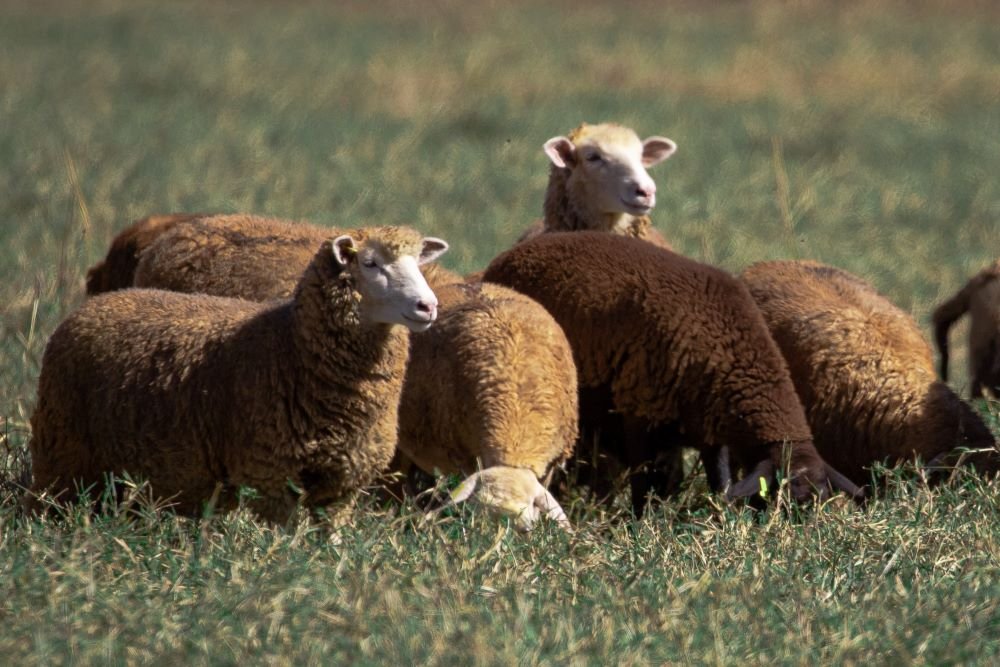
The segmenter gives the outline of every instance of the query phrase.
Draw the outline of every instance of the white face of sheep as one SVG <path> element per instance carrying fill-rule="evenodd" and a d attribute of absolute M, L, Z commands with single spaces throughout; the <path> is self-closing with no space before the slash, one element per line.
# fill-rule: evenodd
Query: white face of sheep
<path fill-rule="evenodd" d="M 520 531 L 530 531 L 543 516 L 554 521 L 565 530 L 571 530 L 567 516 L 555 498 L 538 480 L 530 470 L 505 466 L 494 466 L 475 473 L 462 482 L 451 494 L 451 503 L 456 504 L 466 501 L 474 502 L 495 513 L 513 518 L 515 526 Z"/>
<path fill-rule="evenodd" d="M 347 269 L 352 261 L 357 261 L 355 272 L 358 290 L 362 296 L 362 318 L 369 323 L 401 324 L 416 332 L 427 330 L 436 319 L 438 301 L 418 267 L 436 259 L 448 249 L 448 243 L 432 236 L 423 238 L 420 255 L 402 254 L 395 257 L 387 257 L 381 248 L 358 244 L 347 234 L 333 240 L 333 252 L 335 260 Z"/>
<path fill-rule="evenodd" d="M 641 141 L 635 133 L 627 128 L 610 125 L 586 126 L 574 142 L 564 136 L 553 137 L 544 144 L 545 153 L 556 167 L 571 170 L 570 181 L 574 191 L 583 190 L 589 200 L 588 204 L 601 214 L 647 215 L 656 204 L 656 185 L 645 169 L 668 159 L 676 150 L 676 144 L 668 138 L 653 136 Z"/>

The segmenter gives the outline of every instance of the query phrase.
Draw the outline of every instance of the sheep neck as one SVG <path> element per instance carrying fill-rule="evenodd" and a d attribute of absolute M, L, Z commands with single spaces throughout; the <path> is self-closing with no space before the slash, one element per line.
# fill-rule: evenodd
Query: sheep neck
<path fill-rule="evenodd" d="M 582 184 L 569 182 L 573 170 L 557 167 L 553 165 L 550 170 L 550 175 L 544 203 L 544 231 L 572 231 L 591 230 L 608 232 L 640 238 L 644 237 L 652 223 L 648 215 L 636 216 L 622 212 L 612 213 L 602 212 L 591 205 Z"/>
<path fill-rule="evenodd" d="M 365 323 L 361 315 L 361 295 L 356 289 L 349 273 L 323 275 L 314 261 L 306 271 L 295 293 L 293 309 L 293 341 L 300 370 L 317 378 L 316 387 L 321 391 L 324 387 L 336 394 L 344 384 L 377 383 L 395 382 L 401 354 L 404 362 L 408 347 L 408 337 L 405 327 L 380 323 Z"/>

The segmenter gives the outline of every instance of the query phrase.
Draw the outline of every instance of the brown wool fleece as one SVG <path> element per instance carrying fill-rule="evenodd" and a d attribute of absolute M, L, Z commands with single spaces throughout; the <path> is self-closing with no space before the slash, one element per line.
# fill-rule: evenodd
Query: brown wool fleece
<path fill-rule="evenodd" d="M 104 472 L 127 473 L 149 480 L 156 496 L 172 499 L 183 513 L 196 513 L 220 486 L 219 508 L 232 508 L 239 486 L 252 486 L 261 496 L 250 505 L 268 520 L 287 521 L 297 497 L 289 482 L 305 492 L 304 505 L 314 508 L 347 501 L 358 488 L 371 482 L 393 457 L 409 334 L 404 326 L 360 324 L 361 294 L 354 288 L 353 266 L 342 273 L 326 243 L 307 267 L 291 300 L 263 303 L 145 289 L 129 289 L 92 297 L 55 330 L 44 353 L 31 445 L 34 479 L 31 492 L 69 492 L 75 483 L 100 484 Z M 421 236 L 409 229 L 411 246 L 419 253 Z"/>
<path fill-rule="evenodd" d="M 569 457 L 577 436 L 577 385 L 571 350 L 563 332 L 544 308 L 525 296 L 497 285 L 455 284 L 437 289 L 440 317 L 429 330 L 411 335 L 411 356 L 400 411 L 400 449 L 424 470 L 469 475 L 479 469 L 499 465 L 530 469 L 541 480 L 549 470 Z"/>
<path fill-rule="evenodd" d="M 178 214 L 170 216 L 150 216 L 123 230 L 114 240 L 105 259 L 91 269 L 88 275 L 103 276 L 109 271 L 103 267 L 117 267 L 114 280 L 88 280 L 88 295 L 130 286 L 159 288 L 182 292 L 212 294 L 260 301 L 290 296 L 304 269 L 321 243 L 342 233 L 359 233 L 359 230 L 343 230 L 290 221 L 243 214 L 204 216 Z M 433 289 L 435 282 L 459 281 L 461 277 L 433 262 L 420 268 Z"/>
<path fill-rule="evenodd" d="M 138 220 L 122 231 L 114 238 L 106 258 L 88 270 L 86 280 L 86 293 L 90 295 L 134 286 L 134 276 L 140 254 L 158 238 L 179 223 L 190 221 L 202 217 L 201 214 L 169 214 L 151 216 Z"/>
<path fill-rule="evenodd" d="M 865 281 L 842 270 L 809 261 L 777 261 L 756 264 L 746 269 L 740 277 L 750 290 L 787 361 L 795 386 L 804 404 L 817 448 L 826 461 L 857 483 L 866 483 L 870 474 L 864 469 L 877 461 L 900 462 L 919 455 L 925 462 L 957 446 L 992 447 L 995 440 L 980 418 L 944 384 L 935 378 L 931 350 L 912 317 L 889 302 Z M 985 467 L 995 467 L 986 456 L 973 461 Z"/>
<path fill-rule="evenodd" d="M 463 282 L 463 278 L 433 262 L 420 268 L 439 299 L 438 319 L 428 331 L 410 335 L 413 346 L 400 413 L 400 449 L 413 454 L 425 472 L 472 474 L 478 466 L 503 465 L 528 468 L 540 476 L 568 456 L 576 437 L 576 377 L 569 348 L 560 329 L 540 305 L 501 287 L 448 288 L 444 286 Z M 144 286 L 261 300 L 289 296 L 308 259 L 299 251 L 304 244 L 331 236 L 331 229 L 243 215 L 217 216 L 180 225 L 157 241 L 143 256 L 135 282 Z M 466 391 L 454 392 L 458 384 Z M 406 468 L 403 461 L 393 468 Z"/>
<path fill-rule="evenodd" d="M 959 292 L 936 308 L 932 316 L 935 333 L 935 339 L 941 358 L 940 370 L 942 379 L 948 380 L 948 331 L 955 322 L 968 312 L 970 319 L 968 354 L 972 398 L 980 398 L 986 389 L 996 398 L 1000 399 L 1000 259 L 975 275 Z"/>
<path fill-rule="evenodd" d="M 791 471 L 800 484 L 792 484 L 797 496 L 805 496 L 809 486 L 826 486 L 824 463 L 814 449 L 805 416 L 783 360 L 747 290 L 730 274 L 632 238 L 595 232 L 549 233 L 518 245 L 496 258 L 485 273 L 485 279 L 512 287 L 542 303 L 564 329 L 573 349 L 580 387 L 606 391 L 611 408 L 627 417 L 646 418 L 652 425 L 679 423 L 688 442 L 704 447 L 730 446 L 735 461 L 746 469 L 766 458 L 781 466 L 782 443 L 791 443 Z"/>

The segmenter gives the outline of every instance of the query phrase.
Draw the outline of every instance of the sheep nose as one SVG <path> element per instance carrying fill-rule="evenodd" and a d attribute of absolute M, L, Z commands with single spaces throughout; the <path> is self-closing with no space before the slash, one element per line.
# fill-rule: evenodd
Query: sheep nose
<path fill-rule="evenodd" d="M 649 184 L 643 185 L 638 185 L 635 192 L 636 196 L 642 198 L 650 198 L 655 195 L 656 191 L 655 183 L 650 182 Z"/>
<path fill-rule="evenodd" d="M 428 314 L 429 318 L 433 320 L 436 316 L 437 305 L 437 301 L 418 300 L 416 307 L 417 311 L 419 312 Z"/>

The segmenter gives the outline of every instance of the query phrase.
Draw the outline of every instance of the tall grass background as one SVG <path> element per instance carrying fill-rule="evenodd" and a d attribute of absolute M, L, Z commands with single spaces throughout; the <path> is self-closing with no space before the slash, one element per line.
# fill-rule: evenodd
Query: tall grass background
<path fill-rule="evenodd" d="M 406 222 L 452 243 L 445 264 L 462 272 L 481 268 L 539 214 L 548 170 L 540 144 L 582 122 L 617 121 L 677 141 L 678 154 L 651 172 L 659 185 L 655 224 L 682 253 L 735 271 L 764 258 L 815 258 L 860 274 L 925 325 L 931 308 L 1000 252 L 1000 9 L 990 2 L 482 2 L 385 0 L 329 3 L 96 1 L 34 2 L 11 0 L 0 6 L 0 432 L 0 660 L 9 664 L 189 662 L 531 664 L 677 662 L 994 662 L 1000 645 L 998 485 L 962 475 L 940 489 L 928 490 L 911 471 L 893 472 L 887 492 L 861 510 L 838 503 L 805 511 L 784 507 L 759 515 L 717 504 L 697 483 L 638 523 L 581 501 L 572 507 L 575 535 L 545 528 L 525 537 L 470 510 L 421 528 L 415 509 L 365 502 L 352 529 L 332 535 L 305 522 L 287 530 L 262 525 L 246 514 L 182 520 L 140 498 L 96 517 L 76 508 L 45 519 L 25 520 L 17 508 L 17 486 L 26 480 L 28 425 L 44 342 L 61 318 L 82 300 L 82 276 L 124 224 L 149 213 L 179 211 L 254 212 L 336 226 Z M 953 332 L 955 389 L 965 393 L 963 326 Z M 977 406 L 997 430 L 997 403 Z"/>

